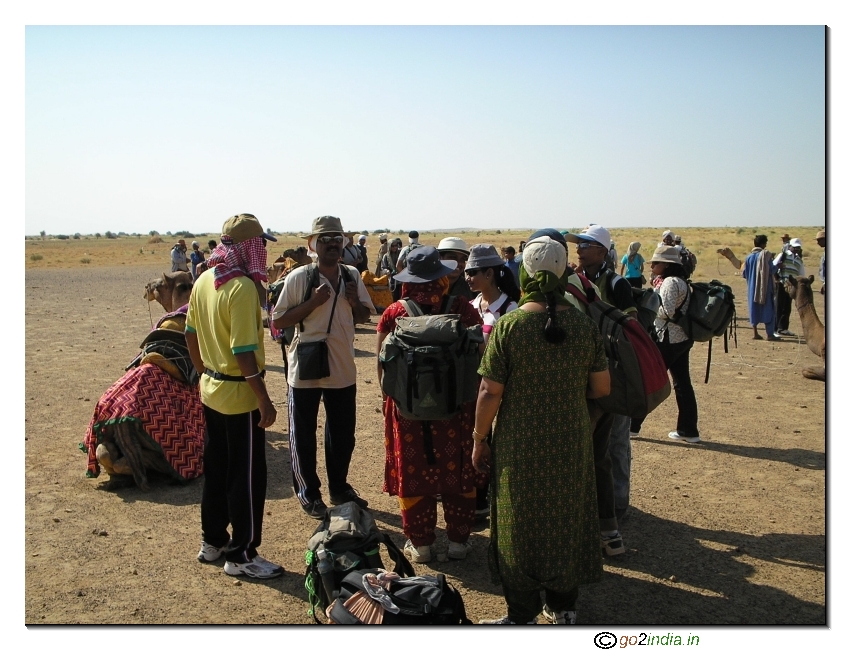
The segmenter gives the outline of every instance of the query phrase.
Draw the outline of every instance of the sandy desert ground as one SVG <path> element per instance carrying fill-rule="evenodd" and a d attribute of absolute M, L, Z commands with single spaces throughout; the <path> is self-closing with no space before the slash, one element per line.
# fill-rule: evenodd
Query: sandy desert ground
<path fill-rule="evenodd" d="M 267 432 L 269 481 L 262 553 L 288 570 L 284 578 L 261 583 L 225 576 L 221 564 L 199 565 L 201 477 L 184 487 L 157 481 L 150 491 L 102 489 L 107 477 L 85 478 L 86 456 L 78 450 L 97 399 L 121 374 L 163 308 L 142 299 L 143 285 L 164 270 L 168 244 L 157 255 L 135 252 L 136 258 L 95 254 L 95 263 L 81 264 L 78 249 L 61 263 L 43 241 L 27 242 L 25 286 L 26 361 L 25 400 L 25 623 L 29 625 L 84 624 L 310 624 L 303 581 L 305 543 L 317 523 L 302 513 L 293 496 L 290 476 L 284 379 L 278 347 L 267 338 L 268 386 L 279 413 L 277 423 Z M 579 624 L 766 625 L 822 625 L 826 623 L 826 384 L 802 378 L 800 368 L 818 362 L 798 337 L 777 343 L 753 340 L 746 319 L 746 285 L 727 262 L 716 262 L 707 238 L 697 278 L 716 277 L 733 286 L 743 327 L 727 355 L 715 344 L 709 384 L 702 383 L 708 344 L 696 344 L 691 361 L 704 443 L 693 447 L 667 439 L 677 411 L 672 397 L 647 419 L 640 437 L 633 441 L 632 511 L 622 530 L 628 553 L 606 561 L 603 581 L 581 589 Z M 374 318 L 371 325 L 358 327 L 355 345 L 359 373 L 357 443 L 350 480 L 370 502 L 380 526 L 401 546 L 403 539 L 396 500 L 382 493 L 383 449 L 380 392 L 375 379 Z M 423 572 L 443 572 L 461 591 L 472 620 L 504 615 L 504 602 L 486 570 L 487 525 L 481 523 L 472 536 L 473 551 L 465 562 L 431 562 Z M 815 273 L 818 254 L 813 242 L 805 263 Z M 790 330 L 803 334 L 795 309 Z M 816 294 L 816 308 L 824 320 L 824 298 Z M 628 235 L 615 236 L 624 253 Z"/>

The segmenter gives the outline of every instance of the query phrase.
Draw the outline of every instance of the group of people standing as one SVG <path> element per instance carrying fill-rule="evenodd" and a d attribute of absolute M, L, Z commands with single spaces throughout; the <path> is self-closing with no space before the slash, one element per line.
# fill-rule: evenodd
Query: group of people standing
<path fill-rule="evenodd" d="M 383 491 L 398 498 L 407 557 L 420 564 L 432 560 L 439 501 L 444 509 L 449 559 L 465 559 L 476 514 L 490 515 L 491 539 L 488 556 L 491 574 L 503 587 L 508 615 L 488 623 L 507 624 L 533 623 L 540 614 L 553 623 L 575 623 L 578 586 L 600 579 L 602 555 L 615 556 L 625 551 L 618 525 L 628 511 L 632 437 L 639 434 L 640 422 L 602 411 L 595 401 L 611 390 L 603 337 L 566 286 L 584 286 L 578 275 L 591 282 L 601 298 L 628 314 L 636 312 L 631 283 L 618 274 L 610 257 L 611 236 L 603 226 L 593 225 L 578 234 L 546 229 L 533 233 L 518 253 L 483 243 L 469 247 L 458 237 L 446 237 L 435 246 L 423 245 L 416 231 L 409 232 L 407 246 L 383 236 L 377 269 L 390 275 L 399 299 L 382 312 L 377 325 L 377 349 L 412 307 L 423 314 L 454 313 L 465 327 L 481 327 L 478 400 L 465 403 L 451 419 L 427 422 L 405 418 L 392 398 L 384 397 L 385 462 Z M 252 214 L 240 214 L 225 222 L 220 243 L 206 261 L 211 271 L 198 276 L 189 305 L 185 332 L 193 364 L 201 376 L 200 391 L 207 421 L 206 476 L 201 506 L 203 541 L 197 559 L 208 563 L 225 557 L 225 573 L 263 579 L 280 577 L 284 568 L 259 556 L 266 485 L 264 430 L 275 423 L 277 412 L 266 391 L 262 315 L 268 236 Z M 355 325 L 366 323 L 376 313 L 359 273 L 344 262 L 351 239 L 335 216 L 314 219 L 306 246 L 316 262 L 295 268 L 287 277 L 270 317 L 277 329 L 295 328 L 287 354 L 289 448 L 294 492 L 304 513 L 321 520 L 328 509 L 317 470 L 317 419 L 321 402 L 325 412 L 324 445 L 329 503 L 369 505 L 347 479 L 355 444 L 357 378 L 354 347 Z M 691 344 L 665 316 L 683 305 L 674 247 L 660 246 L 650 261 L 662 299 L 657 328 L 658 344 L 672 374 L 680 411 L 675 440 L 698 441 L 696 405 L 686 363 Z M 642 270 L 644 263 L 633 243 L 621 263 Z M 568 264 L 568 242 L 576 245 L 578 264 Z"/>

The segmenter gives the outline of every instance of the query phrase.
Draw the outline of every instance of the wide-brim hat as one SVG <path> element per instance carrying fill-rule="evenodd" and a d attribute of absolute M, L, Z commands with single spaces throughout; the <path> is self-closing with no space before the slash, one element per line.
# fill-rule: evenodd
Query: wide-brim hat
<path fill-rule="evenodd" d="M 650 263 L 655 262 L 672 263 L 681 265 L 682 261 L 679 251 L 673 246 L 662 245 L 657 247 L 652 258 L 650 259 Z"/>
<path fill-rule="evenodd" d="M 407 267 L 402 271 L 394 276 L 394 280 L 398 282 L 423 283 L 435 280 L 448 275 L 457 268 L 457 262 L 453 260 L 441 260 L 437 249 L 432 246 L 422 246 L 412 251 L 407 257 Z"/>
<path fill-rule="evenodd" d="M 305 239 L 309 239 L 315 235 L 330 234 L 346 234 L 341 224 L 341 220 L 337 217 L 326 215 L 317 218 L 313 220 L 311 232 L 303 237 Z"/>
<path fill-rule="evenodd" d="M 825 230 L 822 230 L 818 232 L 815 238 L 816 239 L 826 238 L 826 234 Z"/>
<path fill-rule="evenodd" d="M 572 243 L 593 242 L 600 244 L 608 251 L 611 246 L 611 237 L 609 231 L 603 227 L 598 225 L 594 225 L 587 228 L 582 232 L 578 234 L 568 233 L 565 237 L 567 241 Z"/>
<path fill-rule="evenodd" d="M 496 250 L 495 246 L 488 244 L 475 244 L 469 250 L 469 257 L 465 267 L 467 269 L 499 267 L 505 263 Z"/>
<path fill-rule="evenodd" d="M 439 242 L 437 248 L 438 251 L 452 251 L 461 253 L 468 256 L 470 254 L 469 247 L 464 240 L 458 237 L 446 237 Z"/>
<path fill-rule="evenodd" d="M 224 224 L 222 230 L 222 236 L 227 236 L 231 238 L 234 243 L 240 243 L 256 237 L 261 237 L 270 241 L 277 242 L 277 239 L 272 235 L 265 233 L 261 225 L 255 216 L 251 214 L 244 213 L 229 218 Z"/>

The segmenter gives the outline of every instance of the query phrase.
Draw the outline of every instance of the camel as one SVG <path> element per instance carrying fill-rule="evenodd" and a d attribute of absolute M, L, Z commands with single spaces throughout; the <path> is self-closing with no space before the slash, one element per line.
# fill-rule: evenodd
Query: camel
<path fill-rule="evenodd" d="M 144 297 L 149 301 L 155 300 L 161 304 L 166 312 L 170 313 L 188 303 L 192 285 L 192 278 L 190 273 L 185 271 L 179 271 L 170 273 L 163 273 L 161 278 L 150 282 L 145 287 Z"/>
<path fill-rule="evenodd" d="M 267 268 L 268 284 L 272 284 L 299 266 L 308 264 L 312 262 L 305 247 L 301 246 L 296 249 L 288 249 Z"/>
<path fill-rule="evenodd" d="M 743 262 L 738 259 L 731 250 L 730 248 L 726 247 L 717 249 L 717 253 L 727 258 L 737 270 L 740 270 L 743 264 Z"/>
<path fill-rule="evenodd" d="M 811 352 L 823 359 L 824 367 L 811 366 L 802 369 L 803 376 L 810 379 L 825 381 L 825 364 L 826 360 L 825 347 L 826 343 L 825 336 L 825 327 L 821 322 L 815 310 L 813 302 L 813 295 L 811 286 L 814 281 L 814 276 L 807 277 L 788 277 L 785 286 L 785 290 L 795 302 L 803 328 L 806 343 Z"/>

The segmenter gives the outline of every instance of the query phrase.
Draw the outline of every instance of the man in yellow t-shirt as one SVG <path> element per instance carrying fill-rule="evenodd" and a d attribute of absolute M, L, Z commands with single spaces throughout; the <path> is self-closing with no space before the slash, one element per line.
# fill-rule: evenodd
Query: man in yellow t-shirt
<path fill-rule="evenodd" d="M 266 491 L 265 429 L 274 424 L 277 413 L 264 384 L 264 356 L 262 316 L 259 297 L 266 274 L 265 240 L 277 240 L 266 234 L 253 214 L 239 214 L 224 223 L 220 245 L 213 250 L 208 261 L 210 271 L 199 275 L 191 293 L 185 331 L 192 362 L 200 375 L 200 388 L 207 433 L 204 455 L 205 480 L 201 505 L 202 545 L 197 559 L 205 564 L 225 557 L 224 571 L 229 575 L 266 579 L 281 577 L 284 568 L 259 556 Z"/>

